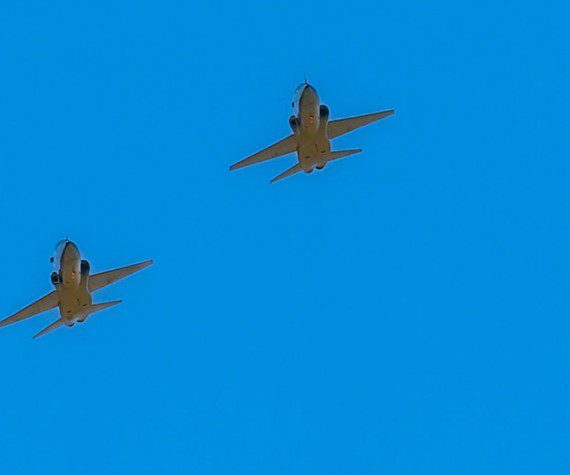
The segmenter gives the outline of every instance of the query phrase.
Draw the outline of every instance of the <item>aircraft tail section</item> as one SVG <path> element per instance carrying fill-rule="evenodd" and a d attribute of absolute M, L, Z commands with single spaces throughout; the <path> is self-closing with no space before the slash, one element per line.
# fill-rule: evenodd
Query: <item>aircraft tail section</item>
<path fill-rule="evenodd" d="M 352 150 L 333 151 L 323 156 L 323 165 L 330 161 L 335 160 L 352 155 L 362 152 L 362 149 L 350 149 Z M 271 180 L 271 183 L 274 183 L 278 181 L 300 172 L 304 170 L 303 169 L 300 163 L 299 163 L 285 171 Z"/>
<path fill-rule="evenodd" d="M 34 340 L 54 330 L 63 325 L 64 325 L 64 321 L 63 318 L 60 318 L 54 322 L 47 327 L 42 330 L 34 336 Z"/>
<path fill-rule="evenodd" d="M 302 171 L 302 167 L 299 163 L 285 171 L 271 180 L 271 183 L 274 183 L 280 180 L 285 178 Z"/>
<path fill-rule="evenodd" d="M 85 311 L 86 316 L 88 316 L 92 314 L 113 306 L 120 304 L 123 301 L 119 300 L 116 300 L 118 301 L 113 301 L 96 304 L 94 304 L 88 307 Z"/>
<path fill-rule="evenodd" d="M 79 322 L 83 322 L 88 316 L 94 313 L 116 305 L 122 302 L 121 300 L 116 300 L 118 301 L 113 301 L 96 304 L 90 306 L 86 308 L 78 319 Z M 36 339 L 56 329 L 65 324 L 64 318 L 60 318 L 34 336 L 35 340 Z"/>
<path fill-rule="evenodd" d="M 362 149 L 351 149 L 353 150 L 334 151 L 329 153 L 328 158 L 327 156 L 327 161 L 330 161 L 342 158 L 362 152 Z"/>
<path fill-rule="evenodd" d="M 123 301 L 119 300 L 115 301 L 105 302 L 91 305 L 82 311 L 81 315 L 76 318 L 79 323 L 83 322 L 92 314 L 119 304 Z"/>

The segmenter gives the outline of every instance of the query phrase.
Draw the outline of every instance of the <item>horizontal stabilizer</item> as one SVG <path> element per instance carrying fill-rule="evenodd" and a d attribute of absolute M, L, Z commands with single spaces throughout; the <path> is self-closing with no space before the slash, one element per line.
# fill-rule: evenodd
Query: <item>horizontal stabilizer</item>
<path fill-rule="evenodd" d="M 297 140 L 295 135 L 291 135 L 286 138 L 261 151 L 254 154 L 230 166 L 231 171 L 251 165 L 263 162 L 284 155 L 294 152 L 297 148 Z"/>
<path fill-rule="evenodd" d="M 88 283 L 89 291 L 92 292 L 96 291 L 113 283 L 139 271 L 153 264 L 153 260 L 148 260 L 143 262 L 93 275 L 89 277 Z"/>
<path fill-rule="evenodd" d="M 54 290 L 52 292 L 9 317 L 0 322 L 0 328 L 13 323 L 18 322 L 54 308 L 58 305 L 59 301 L 58 295 Z"/>
<path fill-rule="evenodd" d="M 80 322 L 84 321 L 88 316 L 94 313 L 116 305 L 123 301 L 119 300 L 115 301 L 101 303 L 92 305 L 83 310 L 83 311 L 79 317 Z M 60 318 L 34 336 L 35 340 L 36 339 L 56 329 L 65 324 L 64 319 Z"/>
<path fill-rule="evenodd" d="M 343 135 L 351 131 L 395 114 L 395 110 L 387 110 L 385 111 L 348 118 L 336 120 L 329 122 L 327 130 L 327 134 L 330 139 Z"/>
<path fill-rule="evenodd" d="M 271 183 L 274 183 L 280 180 L 302 171 L 302 168 L 300 164 L 296 164 L 271 180 Z"/>
<path fill-rule="evenodd" d="M 85 314 L 89 315 L 94 313 L 105 309 L 119 304 L 123 301 L 120 300 L 116 300 L 118 301 L 113 301 L 96 304 L 92 305 L 85 310 Z"/>
<path fill-rule="evenodd" d="M 63 318 L 60 318 L 42 330 L 34 336 L 34 340 L 54 330 L 63 325 L 64 325 L 64 321 Z"/>
<path fill-rule="evenodd" d="M 350 150 L 338 151 L 330 152 L 327 158 L 327 161 L 330 161 L 342 158 L 362 152 L 362 149 L 352 149 L 354 150 Z"/>

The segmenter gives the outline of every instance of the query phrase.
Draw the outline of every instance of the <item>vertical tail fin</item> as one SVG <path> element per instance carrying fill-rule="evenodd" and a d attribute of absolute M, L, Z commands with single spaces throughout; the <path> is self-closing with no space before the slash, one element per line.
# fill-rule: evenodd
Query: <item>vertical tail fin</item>
<path fill-rule="evenodd" d="M 271 183 L 274 183 L 280 180 L 302 171 L 302 166 L 298 163 L 292 167 L 282 173 L 271 180 Z"/>

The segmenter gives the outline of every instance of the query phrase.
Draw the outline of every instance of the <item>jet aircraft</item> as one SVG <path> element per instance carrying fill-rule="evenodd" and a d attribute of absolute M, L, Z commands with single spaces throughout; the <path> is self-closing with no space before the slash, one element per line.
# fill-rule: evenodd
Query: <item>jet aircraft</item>
<path fill-rule="evenodd" d="M 55 255 L 50 259 L 54 266 L 54 270 L 51 275 L 51 281 L 55 288 L 52 292 L 16 313 L 0 322 L 1 327 L 18 322 L 59 306 L 60 318 L 34 336 L 35 339 L 63 325 L 71 327 L 77 322 L 84 322 L 91 314 L 121 303 L 121 300 L 94 304 L 92 300 L 92 293 L 151 265 L 154 261 L 150 260 L 128 266 L 96 274 L 90 276 L 90 263 L 86 260 L 82 260 L 79 250 L 75 244 L 66 238 L 57 244 Z"/>
<path fill-rule="evenodd" d="M 234 170 L 269 160 L 284 155 L 295 152 L 297 153 L 298 163 L 271 180 L 272 183 L 302 171 L 310 174 L 314 168 L 322 169 L 328 162 L 361 152 L 362 149 L 331 151 L 330 140 L 394 114 L 395 110 L 390 110 L 337 120 L 329 121 L 329 108 L 325 105 L 321 105 L 316 91 L 313 86 L 305 82 L 296 89 L 295 97 L 292 105 L 296 113 L 290 117 L 289 122 L 293 134 L 263 150 L 232 165 L 229 170 Z"/>

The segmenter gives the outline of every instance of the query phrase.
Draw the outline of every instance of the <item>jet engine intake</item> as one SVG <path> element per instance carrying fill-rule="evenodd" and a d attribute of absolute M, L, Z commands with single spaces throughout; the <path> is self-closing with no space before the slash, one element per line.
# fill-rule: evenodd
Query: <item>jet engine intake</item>
<path fill-rule="evenodd" d="M 51 281 L 54 286 L 56 286 L 60 284 L 61 283 L 61 279 L 60 275 L 56 272 L 52 272 L 51 277 Z"/>
<path fill-rule="evenodd" d="M 88 261 L 86 260 L 82 260 L 81 263 L 80 269 L 81 273 L 81 277 L 83 278 L 89 275 L 90 271 L 90 265 Z"/>
<path fill-rule="evenodd" d="M 299 132 L 300 126 L 299 121 L 297 117 L 293 115 L 294 116 L 291 116 L 289 120 L 289 124 L 294 134 L 298 134 Z"/>

